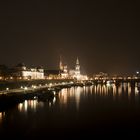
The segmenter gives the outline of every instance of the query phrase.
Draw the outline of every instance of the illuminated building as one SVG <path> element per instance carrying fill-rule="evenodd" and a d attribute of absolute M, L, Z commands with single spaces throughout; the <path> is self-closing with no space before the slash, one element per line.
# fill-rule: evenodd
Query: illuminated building
<path fill-rule="evenodd" d="M 70 77 L 72 77 L 74 79 L 80 80 L 81 78 L 80 66 L 79 59 L 77 57 L 75 68 L 74 70 L 70 70 L 69 73 Z"/>
<path fill-rule="evenodd" d="M 69 78 L 68 69 L 67 65 L 63 65 L 61 57 L 60 58 L 59 67 L 60 73 L 60 77 L 63 79 L 68 79 Z"/>
<path fill-rule="evenodd" d="M 61 78 L 65 79 L 69 78 L 68 70 L 67 65 L 64 65 L 63 70 L 61 73 Z"/>
<path fill-rule="evenodd" d="M 42 67 L 34 68 L 27 68 L 24 63 L 20 63 L 22 64 L 18 64 L 15 68 L 15 73 L 14 71 L 13 76 L 18 78 L 21 79 L 44 79 L 44 69 Z"/>
<path fill-rule="evenodd" d="M 85 75 L 81 74 L 80 65 L 78 57 L 76 61 L 75 69 L 70 70 L 69 72 L 69 76 L 74 79 L 79 80 L 87 80 L 88 79 L 87 75 Z"/>
<path fill-rule="evenodd" d="M 22 80 L 39 79 L 68 79 L 83 80 L 87 80 L 87 76 L 85 75 L 81 75 L 79 59 L 77 58 L 75 66 L 75 69 L 68 69 L 67 65 L 63 65 L 61 58 L 60 56 L 59 69 L 57 70 L 45 70 L 41 67 L 32 67 L 30 68 L 28 67 L 23 63 L 18 64 L 16 67 L 12 68 L 8 68 L 5 66 L 1 66 L 0 69 L 0 80 L 15 80 L 13 79 Z"/>
<path fill-rule="evenodd" d="M 59 69 L 61 73 L 60 72 L 60 77 L 63 79 L 68 79 L 83 80 L 87 80 L 87 76 L 86 75 L 82 75 L 80 70 L 80 66 L 79 59 L 77 58 L 75 66 L 75 69 L 70 69 L 69 71 L 67 65 L 63 65 L 61 58 L 60 57 Z"/>

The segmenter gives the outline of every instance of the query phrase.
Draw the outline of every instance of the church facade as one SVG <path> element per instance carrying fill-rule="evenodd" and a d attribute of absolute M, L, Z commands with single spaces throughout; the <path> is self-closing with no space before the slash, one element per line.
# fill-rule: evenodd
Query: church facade
<path fill-rule="evenodd" d="M 70 79 L 83 80 L 81 79 L 85 78 L 85 76 L 81 74 L 80 65 L 80 63 L 78 57 L 75 64 L 75 69 L 69 69 L 69 71 L 67 65 L 63 65 L 61 58 L 60 59 L 59 68 L 61 71 L 61 78 L 64 79 L 68 79 L 66 78 Z"/>
<path fill-rule="evenodd" d="M 74 79 L 80 80 L 81 76 L 80 67 L 79 59 L 77 58 L 75 66 L 75 69 L 73 69 L 69 70 L 69 76 Z"/>

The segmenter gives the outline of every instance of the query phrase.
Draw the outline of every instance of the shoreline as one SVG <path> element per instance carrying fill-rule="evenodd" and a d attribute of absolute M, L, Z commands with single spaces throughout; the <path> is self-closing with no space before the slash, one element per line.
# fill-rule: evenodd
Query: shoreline
<path fill-rule="evenodd" d="M 50 83 L 50 84 L 39 86 L 34 87 L 34 86 L 29 88 L 25 87 L 28 89 L 23 88 L 5 91 L 5 93 L 2 93 L 1 91 L 0 98 L 0 111 L 3 111 L 14 105 L 16 105 L 16 104 L 24 102 L 26 100 L 39 99 L 37 100 L 44 101 L 48 99 L 53 99 L 53 97 L 57 95 L 59 92 L 60 91 L 64 88 L 70 88 L 76 86 L 82 86 L 80 87 L 85 86 L 81 83 L 64 82 L 66 83 L 63 82 L 60 84 L 61 83 L 57 84 L 56 83 L 54 84 Z"/>
<path fill-rule="evenodd" d="M 11 107 L 16 104 L 24 102 L 25 100 L 29 100 L 36 99 L 44 101 L 48 99 L 53 99 L 53 97 L 57 95 L 63 88 L 68 88 L 80 86 L 80 87 L 87 86 L 95 85 L 96 86 L 99 84 L 106 84 L 104 83 L 99 83 L 96 81 L 89 81 L 79 82 L 69 79 L 65 79 L 61 80 L 41 80 L 23 81 L 10 81 L 10 82 L 5 81 L 5 87 L 8 87 L 8 83 L 11 83 L 13 87 L 11 88 L 7 88 L 7 90 L 0 90 L 0 112 Z M 134 87 L 137 81 L 127 81 L 128 83 L 130 82 L 131 86 Z M 124 81 L 121 81 L 114 83 L 117 86 L 123 82 L 126 82 Z M 1 83 L 0 81 L 0 85 L 1 87 Z M 13 88 L 16 87 L 18 88 Z M 13 85 L 14 83 L 14 87 Z"/>

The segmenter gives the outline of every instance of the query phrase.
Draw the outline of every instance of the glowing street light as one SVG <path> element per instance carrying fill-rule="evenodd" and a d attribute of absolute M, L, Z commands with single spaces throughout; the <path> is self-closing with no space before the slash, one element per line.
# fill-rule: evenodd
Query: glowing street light
<path fill-rule="evenodd" d="M 6 88 L 7 91 L 9 91 L 9 88 Z"/>
<path fill-rule="evenodd" d="M 137 71 L 136 74 L 139 74 L 139 71 Z"/>
<path fill-rule="evenodd" d="M 52 83 L 50 83 L 49 85 L 51 88 L 52 84 Z"/>
<path fill-rule="evenodd" d="M 140 74 L 139 71 L 136 71 L 136 76 L 138 79 L 140 75 L 138 74 Z"/>

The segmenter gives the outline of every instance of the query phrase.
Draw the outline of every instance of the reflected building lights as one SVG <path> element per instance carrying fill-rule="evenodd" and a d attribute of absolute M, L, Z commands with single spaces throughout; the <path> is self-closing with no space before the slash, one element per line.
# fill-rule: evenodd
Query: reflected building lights
<path fill-rule="evenodd" d="M 19 111 L 23 111 L 23 103 L 19 103 L 18 105 L 18 109 Z"/>
<path fill-rule="evenodd" d="M 137 87 L 135 85 L 135 95 L 138 95 L 139 91 Z"/>
<path fill-rule="evenodd" d="M 0 112 L 0 122 L 1 124 L 5 116 L 5 112 Z"/>
<path fill-rule="evenodd" d="M 122 97 L 123 96 L 125 96 L 125 98 L 129 98 L 130 99 L 134 97 L 132 95 L 133 93 L 138 96 L 139 94 L 139 92 L 137 84 L 136 84 L 134 89 L 131 88 L 133 88 L 130 83 L 122 83 L 124 84 L 119 84 L 121 85 L 117 86 L 114 84 L 110 84 L 110 86 L 104 85 L 106 84 L 100 85 L 102 84 L 95 85 L 91 88 L 93 88 L 92 93 L 95 93 L 95 95 L 102 96 L 110 96 L 112 95 L 114 100 L 115 99 L 116 99 L 118 96 L 120 100 Z M 123 94 L 124 93 L 126 94 Z"/>
<path fill-rule="evenodd" d="M 100 84 L 99 88 L 100 96 L 102 93 L 102 86 Z"/>
<path fill-rule="evenodd" d="M 90 88 L 90 94 L 94 93 L 93 92 L 93 86 L 88 87 Z"/>
<path fill-rule="evenodd" d="M 117 90 L 115 85 L 113 84 L 112 88 L 113 86 L 113 97 L 115 100 L 116 96 Z"/>
<path fill-rule="evenodd" d="M 125 83 L 123 84 L 124 90 L 125 93 L 127 89 L 127 83 Z"/>
<path fill-rule="evenodd" d="M 26 101 L 25 99 L 24 106 L 25 111 L 27 111 L 28 105 L 27 99 Z"/>
<path fill-rule="evenodd" d="M 105 85 L 103 85 L 103 91 L 105 94 L 106 96 L 107 92 L 107 89 Z"/>
<path fill-rule="evenodd" d="M 107 86 L 106 87 L 106 91 L 107 89 L 106 95 L 108 95 L 110 90 L 110 87 L 111 85 Z"/>
<path fill-rule="evenodd" d="M 60 105 L 66 107 L 68 106 L 71 101 L 74 102 L 77 109 L 78 110 L 80 106 L 81 97 L 86 97 L 91 96 L 88 94 L 94 94 L 94 99 L 98 99 L 101 95 L 102 96 L 106 98 L 107 96 L 112 98 L 115 101 L 121 100 L 124 98 L 130 100 L 135 100 L 139 99 L 137 98 L 139 94 L 138 94 L 139 92 L 137 86 L 133 87 L 132 87 L 130 83 L 119 84 L 121 85 L 117 86 L 115 86 L 117 85 L 111 83 L 110 86 L 108 86 L 105 84 L 99 84 L 91 86 L 78 87 L 66 88 L 61 90 L 56 99 L 56 97 L 55 96 L 51 102 L 48 102 L 50 107 L 54 105 L 56 105 L 56 100 L 59 101 Z M 23 112 L 27 112 L 29 110 L 27 109 L 32 109 L 35 111 L 39 105 L 43 107 L 44 105 L 45 104 L 40 104 L 41 102 L 37 103 L 39 102 L 35 99 L 36 100 L 28 100 L 30 101 L 25 100 L 25 102 L 18 104 L 18 107 L 19 111 Z"/>
<path fill-rule="evenodd" d="M 76 108 L 79 109 L 80 100 L 81 92 L 85 95 L 84 93 L 84 89 L 80 87 L 72 87 L 74 88 L 66 89 L 62 89 L 62 90 L 59 95 L 59 99 L 61 104 L 63 105 L 67 105 L 69 100 L 73 100 L 76 104 Z"/>
<path fill-rule="evenodd" d="M 0 124 L 2 122 L 2 118 L 3 118 L 2 112 L 0 112 Z"/>
<path fill-rule="evenodd" d="M 131 95 L 132 91 L 131 85 L 132 84 L 128 83 L 128 99 L 130 100 L 131 99 Z"/>
<path fill-rule="evenodd" d="M 0 112 L 0 121 L 2 118 L 2 112 Z"/>
<path fill-rule="evenodd" d="M 131 92 L 131 86 L 129 82 L 128 84 L 128 96 L 130 96 Z"/>
<path fill-rule="evenodd" d="M 52 105 L 51 101 L 50 103 L 49 101 L 49 107 L 53 106 Z"/>
<path fill-rule="evenodd" d="M 97 93 L 100 94 L 100 85 L 97 85 Z"/>
<path fill-rule="evenodd" d="M 27 112 L 28 110 L 28 108 L 33 109 L 35 111 L 36 111 L 37 103 L 38 103 L 37 100 L 29 100 L 27 101 L 26 99 L 23 103 L 19 103 L 18 106 L 18 110 L 21 112 Z"/>
<path fill-rule="evenodd" d="M 94 86 L 94 91 L 96 95 L 97 92 L 97 86 Z"/>
<path fill-rule="evenodd" d="M 76 104 L 77 109 L 79 109 L 80 99 L 81 91 L 81 87 L 77 87 L 75 94 Z"/>
<path fill-rule="evenodd" d="M 67 104 L 67 91 L 68 90 L 64 89 L 63 94 L 63 103 L 66 104 Z"/>
<path fill-rule="evenodd" d="M 101 96 L 103 96 L 104 95 L 103 86 L 101 86 Z"/>
<path fill-rule="evenodd" d="M 53 104 L 57 103 L 56 102 L 56 97 L 54 97 L 53 100 Z"/>
<path fill-rule="evenodd" d="M 37 104 L 37 100 L 29 100 L 29 105 L 32 109 L 36 110 Z"/>
<path fill-rule="evenodd" d="M 86 87 L 85 86 L 83 88 L 85 94 L 86 90 Z"/>
<path fill-rule="evenodd" d="M 60 101 L 62 104 L 66 104 L 67 102 L 67 89 L 62 89 L 59 95 Z"/>
<path fill-rule="evenodd" d="M 118 88 L 118 94 L 121 95 L 122 93 L 122 83 Z"/>

